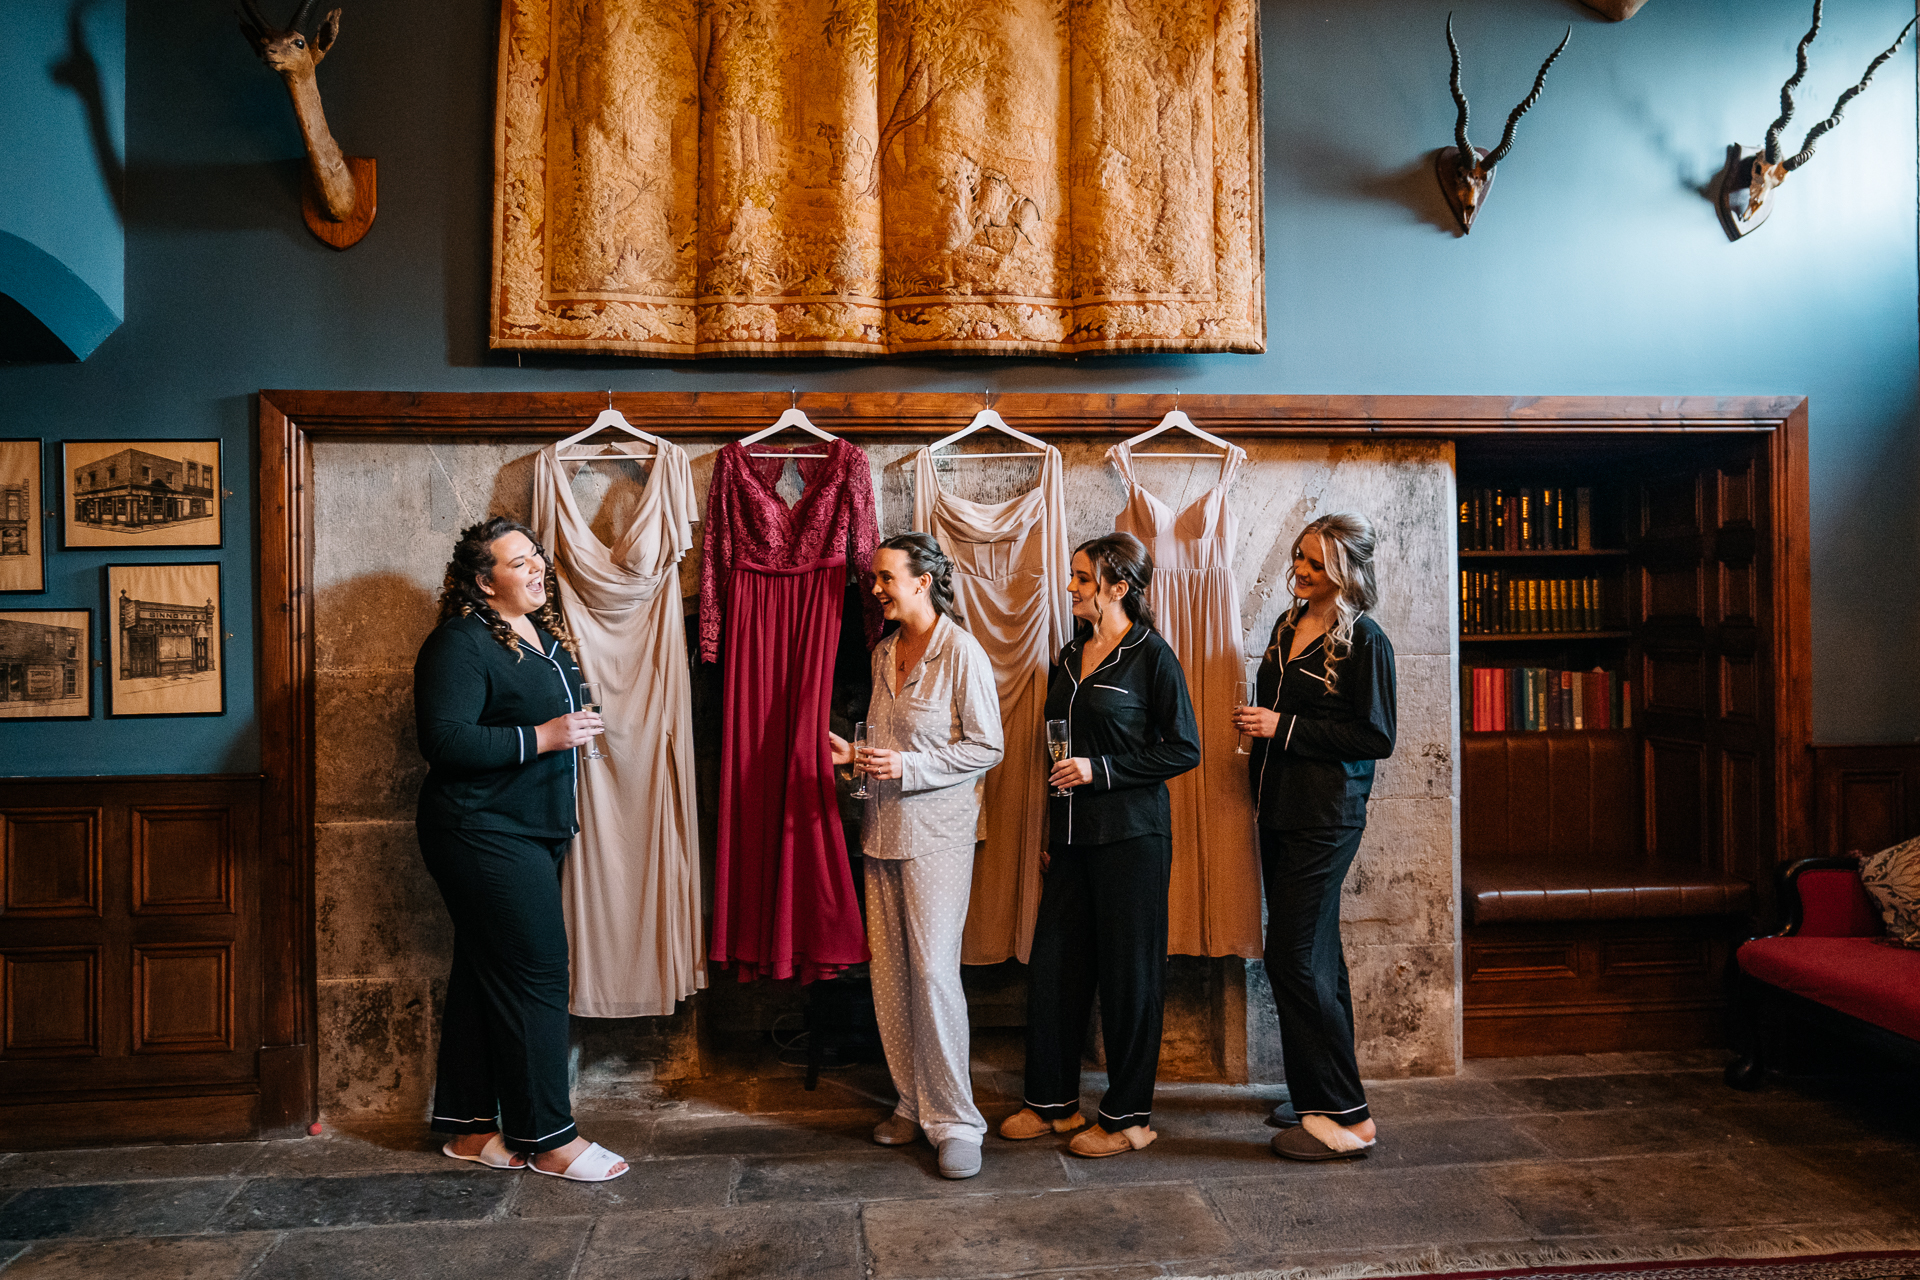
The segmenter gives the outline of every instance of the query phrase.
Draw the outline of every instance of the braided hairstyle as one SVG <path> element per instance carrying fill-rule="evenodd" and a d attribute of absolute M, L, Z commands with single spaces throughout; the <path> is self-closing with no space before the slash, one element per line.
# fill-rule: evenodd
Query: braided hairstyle
<path fill-rule="evenodd" d="M 1086 554 L 1094 570 L 1096 582 L 1102 587 L 1123 581 L 1129 588 L 1121 603 L 1131 621 L 1157 631 L 1157 624 L 1145 596 L 1153 575 L 1152 555 L 1140 540 L 1130 533 L 1117 532 L 1083 542 L 1075 549 L 1074 554 Z"/>
<path fill-rule="evenodd" d="M 439 622 L 444 623 L 456 617 L 478 616 L 498 642 L 519 660 L 521 639 L 495 609 L 479 585 L 479 579 L 490 579 L 496 562 L 492 548 L 493 542 L 515 531 L 525 535 L 543 562 L 547 599 L 531 616 L 578 659 L 577 643 L 558 608 L 558 585 L 551 560 L 530 528 L 506 516 L 494 515 L 463 530 L 446 569 L 440 601 Z"/>
<path fill-rule="evenodd" d="M 952 587 L 953 563 L 931 535 L 917 531 L 896 535 L 881 542 L 875 550 L 894 550 L 906 554 L 909 573 L 914 576 L 930 575 L 929 598 L 936 612 L 964 626 L 964 619 Z"/>

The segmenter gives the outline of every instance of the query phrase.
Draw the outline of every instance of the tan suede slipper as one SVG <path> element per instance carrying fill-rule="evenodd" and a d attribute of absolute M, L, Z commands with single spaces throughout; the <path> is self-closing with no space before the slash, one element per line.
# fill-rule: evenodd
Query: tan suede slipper
<path fill-rule="evenodd" d="M 1004 1138 L 1017 1141 L 1037 1138 L 1052 1133 L 1063 1134 L 1072 1132 L 1086 1124 L 1085 1116 L 1077 1114 L 1062 1120 L 1047 1121 L 1030 1108 L 1024 1108 L 1002 1121 L 997 1132 Z"/>
<path fill-rule="evenodd" d="M 1157 1139 L 1157 1132 L 1144 1125 L 1136 1125 L 1118 1132 L 1109 1132 L 1097 1126 L 1077 1135 L 1069 1144 L 1069 1150 L 1077 1155 L 1089 1158 L 1102 1158 L 1144 1148 Z"/>

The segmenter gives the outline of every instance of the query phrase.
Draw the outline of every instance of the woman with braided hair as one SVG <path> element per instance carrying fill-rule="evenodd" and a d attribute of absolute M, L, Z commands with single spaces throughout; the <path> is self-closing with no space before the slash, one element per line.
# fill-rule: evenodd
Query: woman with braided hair
<path fill-rule="evenodd" d="M 455 950 L 442 1019 L 432 1129 L 455 1136 L 442 1149 L 451 1158 L 587 1181 L 604 1181 L 627 1171 L 620 1157 L 580 1137 L 572 1124 L 569 1094 L 568 948 L 561 903 L 560 867 L 576 832 L 574 750 L 603 732 L 599 715 L 578 709 L 579 675 L 572 636 L 553 601 L 556 588 L 547 556 L 526 525 L 495 515 L 464 530 L 447 567 L 438 625 L 421 647 L 414 672 L 418 742 L 430 768 L 421 792 L 416 824 L 425 863 L 438 884 L 455 927 Z"/>
<path fill-rule="evenodd" d="M 986 1123 L 971 1097 L 969 1020 L 960 972 L 962 935 L 968 912 L 985 774 L 1004 754 L 996 678 L 985 649 L 960 624 L 952 590 L 953 565 L 931 536 L 915 531 L 881 542 L 871 561 L 883 617 L 900 625 L 874 649 L 868 747 L 857 753 L 844 739 L 828 734 L 835 764 L 851 764 L 868 781 L 863 844 L 870 970 L 877 1020 L 899 1102 L 872 1135 L 881 1145 L 906 1145 L 922 1134 L 937 1148 L 940 1174 L 957 1180 L 979 1173 Z"/>

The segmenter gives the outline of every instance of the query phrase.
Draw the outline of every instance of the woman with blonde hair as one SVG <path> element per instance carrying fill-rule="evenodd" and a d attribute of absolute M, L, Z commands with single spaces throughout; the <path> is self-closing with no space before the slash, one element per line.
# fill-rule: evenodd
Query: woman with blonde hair
<path fill-rule="evenodd" d="M 1308 1161 L 1362 1158 L 1377 1139 L 1355 1058 L 1353 1010 L 1340 932 L 1340 891 L 1361 842 L 1376 761 L 1392 755 L 1397 725 L 1394 649 L 1370 614 L 1379 599 L 1374 567 L 1375 531 L 1365 516 L 1338 512 L 1312 520 L 1293 543 L 1289 585 L 1296 602 L 1280 617 L 1257 674 L 1256 705 L 1235 711 L 1235 726 L 1254 740 L 1250 761 L 1268 913 L 1265 966 L 1275 997 L 1290 1099 L 1300 1123 L 1275 1135 L 1271 1144 L 1276 1156 Z"/>

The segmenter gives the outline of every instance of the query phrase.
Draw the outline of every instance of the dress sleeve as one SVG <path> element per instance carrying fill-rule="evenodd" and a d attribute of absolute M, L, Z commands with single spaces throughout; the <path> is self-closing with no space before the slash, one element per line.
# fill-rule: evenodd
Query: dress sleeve
<path fill-rule="evenodd" d="M 903 793 L 931 790 L 964 783 L 998 764 L 1005 753 L 996 679 L 990 661 L 983 648 L 963 632 L 964 641 L 950 646 L 948 660 L 955 662 L 954 695 L 959 722 L 959 737 L 945 746 L 930 751 L 903 753 L 902 786 Z"/>
<path fill-rule="evenodd" d="M 1200 760 L 1197 726 L 1183 672 L 1171 649 L 1161 645 L 1156 650 L 1152 684 L 1152 718 L 1157 731 L 1157 740 L 1142 745 L 1138 750 L 1091 758 L 1091 791 L 1100 792 L 1151 786 L 1196 768 Z"/>
<path fill-rule="evenodd" d="M 1391 755 L 1395 745 L 1397 713 L 1396 669 L 1393 650 L 1384 633 L 1376 632 L 1357 638 L 1348 656 L 1337 664 L 1338 687 L 1346 695 L 1347 711 L 1321 720 L 1284 715 L 1273 740 L 1278 750 L 1304 759 L 1333 762 L 1384 759 Z"/>
<path fill-rule="evenodd" d="M 870 650 L 879 642 L 885 625 L 880 604 L 873 592 L 874 578 L 870 562 L 879 542 L 876 510 L 868 458 L 863 450 L 853 448 L 854 459 L 848 481 L 849 565 L 857 575 L 863 607 L 866 641 Z"/>
<path fill-rule="evenodd" d="M 709 491 L 700 566 L 699 629 L 700 660 L 707 662 L 717 662 L 722 629 L 727 573 L 732 557 L 730 516 L 733 484 L 732 453 L 724 447 L 717 455 Z"/>
<path fill-rule="evenodd" d="M 459 772 L 495 771 L 530 763 L 538 756 L 536 726 L 480 725 L 487 699 L 490 680 L 470 637 L 441 626 L 428 637 L 416 661 L 414 688 L 417 738 L 422 754 L 430 765 Z"/>

